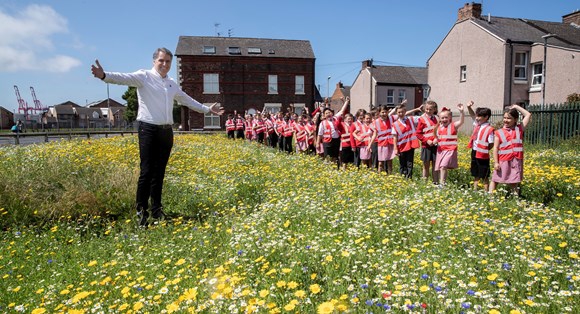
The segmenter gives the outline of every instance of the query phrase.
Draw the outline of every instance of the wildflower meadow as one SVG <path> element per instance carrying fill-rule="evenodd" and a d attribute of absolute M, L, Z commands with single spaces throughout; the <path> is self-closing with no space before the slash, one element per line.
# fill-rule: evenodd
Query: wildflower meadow
<path fill-rule="evenodd" d="M 415 177 L 409 181 L 398 175 L 385 176 L 366 169 L 340 171 L 317 157 L 284 153 L 252 143 L 228 140 L 224 135 L 177 135 L 167 170 L 163 203 L 170 218 L 140 229 L 134 213 L 134 198 L 139 166 L 137 140 L 134 136 L 54 142 L 41 145 L 1 147 L 0 154 L 0 312 L 13 313 L 250 313 L 576 313 L 580 311 L 580 160 L 574 140 L 553 148 L 526 146 L 524 181 L 519 199 L 500 189 L 494 195 L 472 190 L 466 139 L 462 139 L 459 169 L 451 171 L 446 188 L 438 188 Z M 421 172 L 418 155 L 416 172 Z"/>

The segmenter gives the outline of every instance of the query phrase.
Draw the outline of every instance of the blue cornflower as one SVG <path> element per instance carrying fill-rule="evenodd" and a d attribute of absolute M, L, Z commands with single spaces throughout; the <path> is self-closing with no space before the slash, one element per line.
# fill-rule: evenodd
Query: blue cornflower
<path fill-rule="evenodd" d="M 384 304 L 383 307 L 383 309 L 388 310 L 392 309 L 391 308 L 388 304 Z"/>
<path fill-rule="evenodd" d="M 503 263 L 502 265 L 502 269 L 510 271 L 508 270 L 511 270 L 512 266 L 508 263 Z"/>
<path fill-rule="evenodd" d="M 463 302 L 461 305 L 463 308 L 468 309 L 471 307 L 471 304 L 467 302 Z"/>
<path fill-rule="evenodd" d="M 429 277 L 429 275 L 425 274 L 424 274 L 420 277 L 423 279 L 428 279 Z"/>
<path fill-rule="evenodd" d="M 435 291 L 440 292 L 444 289 L 443 288 L 439 286 L 436 286 L 435 289 Z"/>
<path fill-rule="evenodd" d="M 367 289 L 368 288 L 368 284 L 362 284 L 359 286 L 363 289 Z"/>
<path fill-rule="evenodd" d="M 371 306 L 373 305 L 373 301 L 371 300 L 367 300 L 365 303 L 366 305 Z"/>
<path fill-rule="evenodd" d="M 475 295 L 475 291 L 474 291 L 470 289 L 470 290 L 467 291 L 467 294 L 470 295 Z"/>
<path fill-rule="evenodd" d="M 239 250 L 237 253 L 238 257 L 239 256 L 243 254 L 243 250 Z"/>

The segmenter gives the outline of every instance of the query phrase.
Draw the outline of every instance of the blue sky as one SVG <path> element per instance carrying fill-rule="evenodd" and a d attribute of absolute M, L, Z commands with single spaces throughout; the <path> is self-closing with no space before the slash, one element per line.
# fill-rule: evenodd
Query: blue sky
<path fill-rule="evenodd" d="M 152 67 L 152 52 L 158 47 L 166 47 L 174 52 L 180 35 L 195 36 L 216 36 L 218 32 L 223 36 L 244 37 L 309 40 L 316 56 L 316 83 L 325 97 L 327 89 L 327 77 L 331 75 L 330 84 L 331 94 L 338 80 L 350 86 L 361 68 L 362 60 L 373 58 L 376 65 L 394 65 L 423 66 L 455 22 L 458 10 L 467 0 L 394 0 L 324 1 L 212 0 L 208 1 L 92 0 L 0 0 L 0 105 L 12 111 L 18 108 L 13 86 L 17 84 L 23 99 L 33 105 L 30 86 L 34 87 L 38 98 L 46 107 L 70 100 L 80 105 L 107 98 L 106 85 L 91 76 L 90 65 L 98 57 L 105 70 L 127 72 Z M 580 8 L 578 1 L 566 0 L 547 1 L 535 0 L 483 0 L 483 14 L 495 16 L 560 21 L 562 16 Z M 110 97 L 122 103 L 122 96 L 127 87 L 110 85 Z M 175 63 L 169 75 L 176 77 Z"/>

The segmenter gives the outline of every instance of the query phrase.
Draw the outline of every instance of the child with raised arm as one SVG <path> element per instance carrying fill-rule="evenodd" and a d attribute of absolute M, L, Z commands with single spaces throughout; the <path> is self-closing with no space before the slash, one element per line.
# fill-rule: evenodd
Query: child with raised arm
<path fill-rule="evenodd" d="M 398 120 L 394 122 L 392 131 L 394 142 L 394 151 L 395 155 L 399 156 L 400 169 L 400 173 L 407 178 L 411 178 L 412 176 L 414 161 L 414 150 L 419 147 L 419 142 L 415 134 L 416 132 L 415 127 L 418 121 L 418 117 L 412 116 L 407 116 L 406 106 L 405 101 L 397 106 L 397 111 Z M 408 112 L 415 112 L 421 109 L 417 108 Z"/>
<path fill-rule="evenodd" d="M 437 183 L 437 174 L 435 168 L 435 164 L 437 156 L 437 140 L 435 136 L 435 133 L 439 120 L 437 116 L 438 106 L 436 102 L 429 100 L 423 105 L 424 113 L 420 118 L 416 130 L 416 137 L 421 143 L 421 159 L 423 163 L 422 177 L 428 182 L 430 175 L 434 183 Z"/>
<path fill-rule="evenodd" d="M 435 171 L 439 171 L 439 183 L 441 186 L 445 185 L 448 173 L 448 169 L 454 169 L 458 168 L 458 162 L 457 149 L 458 141 L 457 130 L 464 122 L 464 108 L 463 104 L 458 104 L 457 107 L 460 113 L 460 117 L 458 121 L 452 122 L 452 112 L 447 108 L 442 108 L 439 117 L 440 123 L 436 131 L 436 138 L 438 139 L 437 156 L 435 163 Z"/>
<path fill-rule="evenodd" d="M 531 120 L 531 113 L 515 103 L 505 110 L 503 118 L 503 127 L 495 132 L 494 147 L 493 153 L 494 155 L 494 170 L 490 187 L 490 192 L 494 191 L 498 183 L 504 183 L 509 185 L 513 194 L 519 195 L 519 186 L 523 178 L 523 169 L 524 153 L 523 140 L 524 130 Z M 523 115 L 522 122 L 518 124 L 519 114 Z"/>
<path fill-rule="evenodd" d="M 485 192 L 489 190 L 490 164 L 490 149 L 492 149 L 494 141 L 494 128 L 490 125 L 489 120 L 491 116 L 491 109 L 484 107 L 479 107 L 474 111 L 472 107 L 474 103 L 470 101 L 467 106 L 468 111 L 473 121 L 473 131 L 467 148 L 472 148 L 471 155 L 471 164 L 470 168 L 471 174 L 474 178 L 473 187 L 477 191 L 480 181 L 483 183 Z"/>

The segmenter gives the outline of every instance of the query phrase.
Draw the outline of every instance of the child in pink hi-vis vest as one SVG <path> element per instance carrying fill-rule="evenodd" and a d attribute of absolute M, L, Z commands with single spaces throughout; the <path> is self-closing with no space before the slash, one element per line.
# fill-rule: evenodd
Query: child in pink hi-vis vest
<path fill-rule="evenodd" d="M 458 104 L 457 107 L 460 112 L 460 117 L 458 121 L 452 122 L 452 113 L 449 109 L 444 107 L 439 114 L 439 125 L 436 130 L 436 137 L 438 141 L 437 152 L 437 157 L 435 163 L 435 171 L 439 171 L 439 182 L 440 186 L 445 185 L 448 173 L 448 169 L 454 169 L 458 168 L 458 160 L 457 151 L 458 139 L 457 132 L 458 128 L 462 126 L 464 122 L 464 108 L 463 104 Z"/>
<path fill-rule="evenodd" d="M 494 191 L 498 183 L 505 183 L 509 185 L 513 194 L 519 195 L 519 186 L 523 178 L 523 162 L 524 158 L 523 145 L 523 140 L 524 130 L 531 120 L 531 113 L 518 105 L 514 104 L 505 110 L 503 118 L 503 128 L 495 131 L 494 148 L 493 152 L 494 156 L 494 170 L 490 187 L 490 192 Z M 521 124 L 517 123 L 521 113 L 523 117 Z"/>

